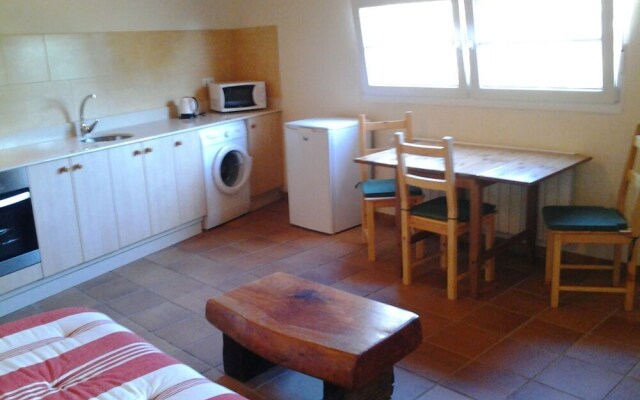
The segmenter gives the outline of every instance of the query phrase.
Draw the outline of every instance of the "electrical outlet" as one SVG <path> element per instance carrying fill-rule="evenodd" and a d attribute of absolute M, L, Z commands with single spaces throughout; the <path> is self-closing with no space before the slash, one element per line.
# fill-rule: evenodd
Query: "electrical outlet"
<path fill-rule="evenodd" d="M 214 82 L 214 78 L 212 77 L 205 77 L 207 78 L 203 78 L 202 81 L 203 86 L 208 87 L 208 85 L 213 82 Z"/>

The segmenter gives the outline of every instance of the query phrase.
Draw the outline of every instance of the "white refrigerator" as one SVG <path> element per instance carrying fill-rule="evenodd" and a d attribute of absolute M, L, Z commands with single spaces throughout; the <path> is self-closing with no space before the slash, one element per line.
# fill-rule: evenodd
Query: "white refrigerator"
<path fill-rule="evenodd" d="M 285 143 L 290 224 L 329 234 L 336 233 L 360 224 L 360 190 L 357 186 L 360 178 L 359 167 L 353 160 L 358 155 L 358 119 L 338 118 L 313 118 L 285 123 Z"/>

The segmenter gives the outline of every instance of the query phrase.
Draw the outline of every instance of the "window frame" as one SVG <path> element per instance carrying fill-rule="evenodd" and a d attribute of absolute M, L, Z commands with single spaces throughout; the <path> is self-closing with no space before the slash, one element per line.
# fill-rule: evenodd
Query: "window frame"
<path fill-rule="evenodd" d="M 507 89 L 481 88 L 478 79 L 478 62 L 476 52 L 477 46 L 474 35 L 473 4 L 476 0 L 351 0 L 358 50 L 358 59 L 362 92 L 364 100 L 471 106 L 547 109 L 561 109 L 596 112 L 620 112 L 620 89 L 617 83 L 621 82 L 622 66 L 619 60 L 624 51 L 624 43 L 620 44 L 615 42 L 613 21 L 615 0 L 601 0 L 602 14 L 602 57 L 603 89 L 597 91 L 530 89 Z M 454 22 L 456 30 L 459 88 L 426 88 L 370 86 L 368 81 L 363 40 L 359 17 L 359 8 L 387 5 L 420 2 L 426 1 L 450 1 L 452 6 Z M 466 22 L 465 27 L 461 26 L 461 22 Z"/>

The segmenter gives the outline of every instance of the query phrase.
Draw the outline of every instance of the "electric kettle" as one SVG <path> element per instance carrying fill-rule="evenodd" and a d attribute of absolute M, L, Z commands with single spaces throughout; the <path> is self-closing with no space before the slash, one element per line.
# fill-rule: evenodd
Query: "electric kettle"
<path fill-rule="evenodd" d="M 187 119 L 194 118 L 197 116 L 199 109 L 199 103 L 195 97 L 190 97 L 186 96 L 181 98 L 178 105 L 178 111 L 180 119 Z"/>

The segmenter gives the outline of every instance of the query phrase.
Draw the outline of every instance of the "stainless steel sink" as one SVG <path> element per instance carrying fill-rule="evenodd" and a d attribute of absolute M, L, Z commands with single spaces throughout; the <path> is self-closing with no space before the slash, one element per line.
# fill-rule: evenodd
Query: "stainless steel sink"
<path fill-rule="evenodd" d="M 116 133 L 112 134 L 109 134 L 97 136 L 92 136 L 83 138 L 81 142 L 88 143 L 92 143 L 105 142 L 121 140 L 130 138 L 134 136 L 133 134 L 125 133 Z"/>

